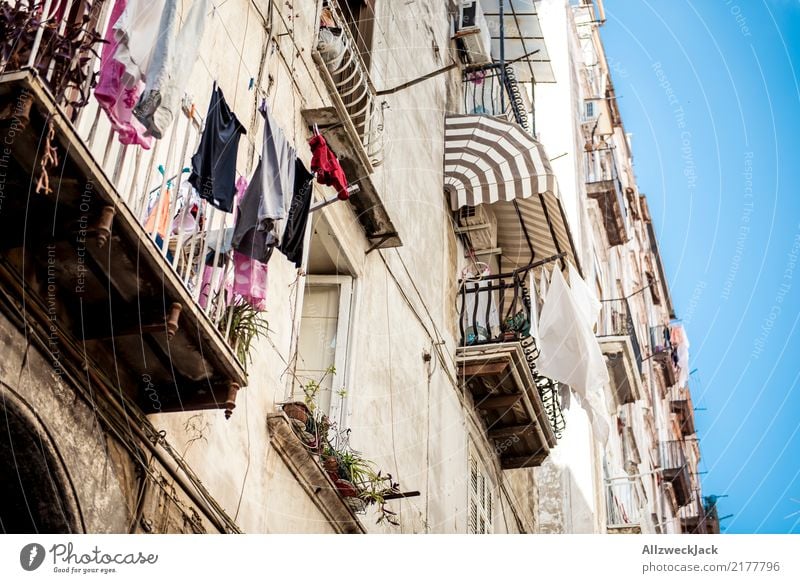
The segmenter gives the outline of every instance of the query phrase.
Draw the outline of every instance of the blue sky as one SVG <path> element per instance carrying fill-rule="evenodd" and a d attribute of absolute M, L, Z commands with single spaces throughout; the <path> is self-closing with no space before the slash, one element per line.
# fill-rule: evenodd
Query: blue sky
<path fill-rule="evenodd" d="M 647 194 L 678 316 L 683 320 L 690 338 L 695 406 L 698 431 L 702 453 L 703 486 L 705 494 L 729 495 L 719 502 L 720 515 L 734 514 L 722 523 L 726 533 L 800 533 L 800 253 L 800 0 L 605 0 L 607 21 L 602 32 L 626 131 L 632 133 L 636 175 L 641 192 Z"/>

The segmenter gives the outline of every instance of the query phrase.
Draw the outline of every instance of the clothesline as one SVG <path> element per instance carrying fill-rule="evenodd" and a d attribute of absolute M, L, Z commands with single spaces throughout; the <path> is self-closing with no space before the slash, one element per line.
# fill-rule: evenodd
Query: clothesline
<path fill-rule="evenodd" d="M 195 0 L 184 18 L 174 0 L 115 0 L 106 25 L 107 42 L 101 54 L 100 79 L 95 94 L 123 145 L 137 145 L 149 149 L 155 140 L 166 138 L 171 125 L 167 161 L 160 165 L 161 185 L 147 194 L 143 203 L 149 211 L 143 219 L 147 229 L 170 261 L 178 261 L 187 235 L 192 242 L 185 276 L 196 281 L 195 296 L 211 310 L 218 310 L 221 303 L 209 306 L 211 295 L 226 304 L 231 274 L 225 265 L 234 260 L 233 286 L 250 292 L 239 294 L 258 310 L 263 310 L 266 287 L 266 265 L 276 248 L 300 268 L 313 195 L 312 180 L 336 188 L 337 196 L 315 203 L 313 211 L 347 198 L 359 188 L 349 185 L 341 165 L 315 123 L 308 145 L 311 150 L 311 173 L 297 156 L 297 119 L 293 119 L 293 144 L 270 114 L 266 92 L 258 86 L 264 123 L 259 162 L 246 190 L 236 197 L 238 183 L 245 178 L 236 168 L 241 136 L 256 150 L 254 135 L 249 135 L 226 100 L 215 75 L 199 50 L 208 19 L 207 9 L 210 4 L 212 20 L 216 15 L 216 7 L 211 0 Z M 214 82 L 206 115 L 202 117 L 186 91 L 191 70 L 198 60 Z M 180 193 L 184 163 L 191 126 L 200 128 L 200 142 L 191 160 L 191 173 L 186 181 L 193 189 Z M 178 110 L 183 110 L 189 120 L 184 146 L 177 163 L 173 162 Z M 222 18 L 218 19 L 240 58 L 235 81 L 234 104 L 242 68 L 249 74 L 248 91 L 254 89 L 253 77 Z M 233 229 L 226 226 L 227 218 L 217 221 L 207 204 L 225 213 L 233 213 Z M 192 268 L 196 236 L 200 236 L 199 266 Z M 262 67 L 268 55 L 263 54 Z"/>

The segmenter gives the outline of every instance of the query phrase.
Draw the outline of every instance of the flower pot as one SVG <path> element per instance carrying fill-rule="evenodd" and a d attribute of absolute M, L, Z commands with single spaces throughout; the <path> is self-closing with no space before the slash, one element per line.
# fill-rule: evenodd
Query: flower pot
<path fill-rule="evenodd" d="M 309 415 L 308 409 L 304 403 L 296 402 L 287 403 L 282 406 L 284 411 L 289 418 L 294 419 L 304 424 L 307 422 Z"/>
<path fill-rule="evenodd" d="M 358 497 L 358 491 L 356 487 L 350 482 L 346 480 L 338 479 L 334 482 L 341 496 L 347 498 L 353 498 Z"/>
<path fill-rule="evenodd" d="M 338 475 L 338 470 L 339 466 L 338 461 L 335 456 L 322 457 L 322 463 L 324 470 L 330 474 L 334 474 Z"/>

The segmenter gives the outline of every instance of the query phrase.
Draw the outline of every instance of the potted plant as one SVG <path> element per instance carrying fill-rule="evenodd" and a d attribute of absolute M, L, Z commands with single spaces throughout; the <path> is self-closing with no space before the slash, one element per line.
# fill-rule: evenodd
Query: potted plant
<path fill-rule="evenodd" d="M 390 494 L 397 494 L 400 492 L 398 483 L 393 482 L 392 476 L 389 474 L 384 475 L 380 471 L 369 473 L 366 482 L 362 483 L 359 496 L 367 505 L 378 505 L 378 516 L 377 523 L 386 522 L 393 526 L 399 526 L 400 524 L 397 518 L 397 513 L 388 508 L 386 504 L 386 496 Z"/>
<path fill-rule="evenodd" d="M 320 458 L 323 468 L 334 483 L 340 477 L 339 472 L 339 459 L 334 449 L 327 442 L 322 448 Z"/>
<path fill-rule="evenodd" d="M 246 371 L 251 360 L 250 353 L 252 343 L 256 338 L 266 337 L 269 331 L 269 326 L 267 321 L 263 319 L 261 312 L 242 298 L 237 297 L 232 304 L 225 309 L 218 325 L 218 329 L 225 335 L 228 342 L 235 350 L 238 359 Z M 217 301 L 223 296 L 218 295 Z"/>
<path fill-rule="evenodd" d="M 311 413 L 303 402 L 290 402 L 282 404 L 282 409 L 290 419 L 296 420 L 305 425 L 308 421 Z"/>

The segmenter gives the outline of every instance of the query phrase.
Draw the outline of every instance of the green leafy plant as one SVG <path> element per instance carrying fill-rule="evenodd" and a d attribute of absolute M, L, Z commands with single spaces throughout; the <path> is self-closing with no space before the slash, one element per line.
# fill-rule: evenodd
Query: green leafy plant
<path fill-rule="evenodd" d="M 322 385 L 328 376 L 333 376 L 337 372 L 333 365 L 326 369 L 322 376 L 319 380 L 309 380 L 301 386 L 304 394 L 304 402 L 308 409 L 313 413 L 316 411 L 316 400 Z"/>
<path fill-rule="evenodd" d="M 225 309 L 223 316 L 220 320 L 218 326 L 219 330 L 226 334 L 228 343 L 233 347 L 239 360 L 242 364 L 246 371 L 252 359 L 250 352 L 252 343 L 255 339 L 267 336 L 269 329 L 268 323 L 263 317 L 261 312 L 245 301 L 240 298 L 232 305 Z"/>
<path fill-rule="evenodd" d="M 382 473 L 373 462 L 367 459 L 360 453 L 349 446 L 350 429 L 341 430 L 317 409 L 317 401 L 322 385 L 328 377 L 337 374 L 334 366 L 327 369 L 319 380 L 309 380 L 301 385 L 304 393 L 304 403 L 314 418 L 320 441 L 320 445 L 318 449 L 320 461 L 323 466 L 336 466 L 338 478 L 351 483 L 358 493 L 357 498 L 362 501 L 363 507 L 373 505 L 378 509 L 378 524 L 385 522 L 394 526 L 399 526 L 397 513 L 388 508 L 386 496 L 400 493 L 399 484 L 394 482 L 391 475 Z M 343 398 L 348 393 L 344 387 L 335 393 Z M 336 459 L 336 464 L 329 464 L 330 459 Z"/>

